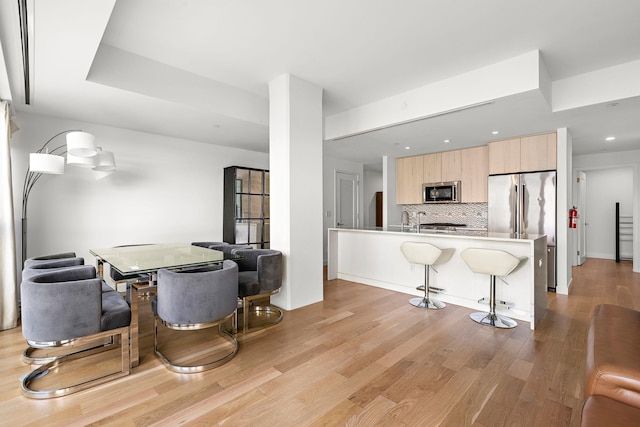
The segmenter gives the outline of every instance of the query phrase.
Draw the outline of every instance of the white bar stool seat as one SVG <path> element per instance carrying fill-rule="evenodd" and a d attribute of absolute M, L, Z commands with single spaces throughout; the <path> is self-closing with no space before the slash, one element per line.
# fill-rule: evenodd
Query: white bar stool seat
<path fill-rule="evenodd" d="M 483 325 L 501 328 L 513 328 L 518 325 L 514 320 L 508 317 L 496 314 L 495 310 L 496 304 L 495 292 L 496 286 L 495 281 L 496 277 L 506 277 L 518 267 L 528 257 L 517 257 L 505 251 L 491 249 L 473 248 L 467 248 L 461 252 L 461 257 L 474 273 L 485 274 L 490 275 L 490 287 L 489 312 L 475 312 L 470 315 L 471 319 Z"/>
<path fill-rule="evenodd" d="M 429 243 L 423 242 L 405 242 L 401 244 L 401 251 L 409 263 L 418 264 L 423 265 L 425 270 L 424 281 L 424 285 L 417 288 L 419 290 L 424 289 L 424 297 L 412 298 L 409 302 L 413 305 L 420 308 L 437 309 L 443 308 L 447 305 L 440 301 L 429 298 L 429 273 L 431 268 L 435 265 L 442 264 L 448 261 L 456 250 L 452 248 L 441 249 Z"/>

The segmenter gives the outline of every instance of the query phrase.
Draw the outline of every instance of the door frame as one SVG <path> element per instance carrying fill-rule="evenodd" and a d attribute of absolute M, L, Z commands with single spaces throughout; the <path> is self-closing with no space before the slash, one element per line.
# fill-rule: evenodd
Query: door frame
<path fill-rule="evenodd" d="M 577 171 L 582 171 L 587 172 L 591 170 L 613 169 L 623 167 L 629 167 L 633 169 L 633 206 L 632 210 L 633 222 L 633 250 L 633 255 L 632 268 L 634 273 L 640 273 L 640 169 L 636 163 L 612 163 L 611 164 L 574 166 L 572 169 L 573 183 L 575 183 L 575 178 L 577 175 Z M 573 238 L 573 244 L 577 251 L 577 233 Z M 572 199 L 575 201 L 575 187 L 572 187 L 573 193 Z M 576 261 L 575 257 L 570 257 L 572 264 Z"/>
<path fill-rule="evenodd" d="M 578 209 L 578 221 L 577 251 L 576 249 L 577 260 L 576 265 L 582 265 L 586 260 L 587 256 L 586 241 L 587 243 L 586 234 L 587 217 L 586 206 L 586 173 L 582 170 L 578 170 L 577 175 L 576 188 L 577 186 L 576 199 L 576 206 Z M 585 196 L 581 198 L 581 192 Z"/>
<path fill-rule="evenodd" d="M 355 178 L 356 186 L 356 190 L 354 195 L 355 203 L 355 217 L 356 223 L 354 224 L 354 228 L 359 228 L 361 220 L 360 218 L 361 210 L 360 196 L 361 190 L 361 185 L 360 174 L 357 172 L 342 170 L 334 169 L 334 195 L 333 200 L 334 212 L 333 227 L 338 228 L 337 221 L 338 223 L 338 199 L 340 192 L 339 187 L 339 183 L 338 174 L 342 174 L 353 175 Z"/>

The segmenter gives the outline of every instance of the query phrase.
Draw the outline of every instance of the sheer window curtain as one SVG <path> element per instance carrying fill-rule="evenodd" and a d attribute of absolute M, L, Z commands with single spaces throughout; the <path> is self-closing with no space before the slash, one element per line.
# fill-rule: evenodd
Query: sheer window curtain
<path fill-rule="evenodd" d="M 0 101 L 0 232 L 0 331 L 16 327 L 18 318 L 16 257 L 15 248 L 15 225 L 14 221 L 12 181 L 10 146 L 10 133 L 11 135 L 9 104 L 5 101 Z"/>

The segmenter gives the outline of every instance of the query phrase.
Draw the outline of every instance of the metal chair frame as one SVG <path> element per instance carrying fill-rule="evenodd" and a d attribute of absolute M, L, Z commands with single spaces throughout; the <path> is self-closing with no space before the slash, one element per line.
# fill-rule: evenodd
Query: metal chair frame
<path fill-rule="evenodd" d="M 238 343 L 237 339 L 234 335 L 223 328 L 224 324 L 231 320 L 233 331 L 237 330 L 237 309 L 234 312 L 223 318 L 212 322 L 193 324 L 177 324 L 165 322 L 157 314 L 155 315 L 154 336 L 154 352 L 160 359 L 165 366 L 171 371 L 179 373 L 195 373 L 213 369 L 226 363 L 234 357 L 238 350 Z M 158 327 L 160 324 L 169 329 L 181 331 L 200 330 L 218 326 L 218 335 L 231 343 L 233 347 L 231 351 L 223 356 L 201 365 L 181 365 L 172 361 L 160 351 L 158 344 Z"/>
<path fill-rule="evenodd" d="M 112 380 L 128 375 L 130 371 L 129 342 L 129 327 L 122 327 L 71 340 L 62 345 L 74 347 L 81 347 L 89 345 L 89 347 L 57 358 L 35 369 L 21 378 L 21 388 L 24 395 L 30 398 L 41 399 L 60 397 L 81 391 Z M 50 383 L 52 376 L 61 375 L 58 370 L 63 364 L 68 369 L 69 365 L 82 358 L 109 350 L 113 345 L 117 345 L 121 348 L 120 355 L 121 362 L 120 369 L 107 375 L 101 374 L 68 386 L 57 388 L 46 387 L 46 383 Z M 111 342 L 111 344 L 98 347 L 91 347 L 91 343 L 97 340 L 103 340 Z M 45 383 L 44 387 L 39 387 L 39 382 Z"/>

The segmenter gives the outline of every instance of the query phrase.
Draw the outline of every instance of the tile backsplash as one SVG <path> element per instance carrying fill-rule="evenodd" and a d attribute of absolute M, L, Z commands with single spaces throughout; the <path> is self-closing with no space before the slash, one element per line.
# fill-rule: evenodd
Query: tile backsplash
<path fill-rule="evenodd" d="M 417 212 L 424 212 L 420 219 L 421 223 L 448 223 L 465 224 L 469 227 L 478 228 L 487 228 L 488 222 L 487 217 L 488 211 L 488 207 L 487 203 L 456 203 L 448 204 L 428 204 L 404 205 L 403 209 L 409 213 L 410 224 L 414 227 L 418 220 Z"/>

